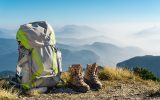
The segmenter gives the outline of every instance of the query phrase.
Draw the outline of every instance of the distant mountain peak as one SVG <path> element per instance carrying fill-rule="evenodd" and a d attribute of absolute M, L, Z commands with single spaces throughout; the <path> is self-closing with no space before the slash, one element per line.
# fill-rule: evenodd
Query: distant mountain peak
<path fill-rule="evenodd" d="M 103 33 L 91 27 L 87 26 L 72 25 L 65 25 L 67 26 L 62 26 L 64 27 L 57 29 L 59 30 L 55 30 L 57 31 L 55 32 L 58 37 L 61 38 L 86 38 L 96 36 L 98 36 L 102 34 Z"/>
<path fill-rule="evenodd" d="M 63 29 L 74 29 L 72 30 L 79 29 L 85 29 L 90 30 L 97 31 L 97 30 L 91 27 L 83 25 L 66 25 L 61 28 Z"/>
<path fill-rule="evenodd" d="M 152 26 L 154 27 L 147 28 L 140 31 L 134 34 L 135 36 L 140 37 L 148 37 L 155 36 L 159 36 L 160 30 L 160 26 Z"/>
<path fill-rule="evenodd" d="M 0 38 L 8 38 L 9 39 L 10 38 L 14 39 L 16 36 L 16 30 L 12 30 L 0 28 Z"/>

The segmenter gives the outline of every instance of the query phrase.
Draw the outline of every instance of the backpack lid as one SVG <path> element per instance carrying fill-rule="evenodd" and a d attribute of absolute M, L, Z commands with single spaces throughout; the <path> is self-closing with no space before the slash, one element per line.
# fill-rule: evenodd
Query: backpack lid
<path fill-rule="evenodd" d="M 37 21 L 39 22 L 34 22 L 26 24 L 20 26 L 19 30 L 18 30 L 16 38 L 17 38 L 17 41 L 20 41 L 22 45 L 23 45 L 28 49 L 36 47 L 39 47 L 47 45 L 52 45 L 54 46 L 56 42 L 55 39 L 55 35 L 53 30 L 51 26 L 51 24 L 50 26 L 47 22 L 43 21 Z"/>

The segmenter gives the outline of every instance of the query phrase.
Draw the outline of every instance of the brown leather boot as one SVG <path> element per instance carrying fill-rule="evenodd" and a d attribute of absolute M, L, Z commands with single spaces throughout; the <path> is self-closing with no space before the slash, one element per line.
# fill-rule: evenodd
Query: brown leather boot
<path fill-rule="evenodd" d="M 71 89 L 72 87 L 75 91 L 79 92 L 83 92 L 84 93 L 88 91 L 89 89 L 90 91 L 90 87 L 83 81 L 82 70 L 82 66 L 79 64 L 75 64 L 71 66 L 69 70 L 71 75 L 71 81 L 69 85 L 71 86 Z"/>
<path fill-rule="evenodd" d="M 102 88 L 102 84 L 98 78 L 97 73 L 97 67 L 98 67 L 96 63 L 92 64 L 87 64 L 86 73 L 85 71 L 84 81 L 91 87 L 89 88 L 96 89 L 97 90 Z"/>

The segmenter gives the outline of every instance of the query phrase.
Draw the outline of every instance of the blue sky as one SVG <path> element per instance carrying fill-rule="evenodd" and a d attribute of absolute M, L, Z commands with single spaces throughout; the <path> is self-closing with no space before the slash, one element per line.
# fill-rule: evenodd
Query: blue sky
<path fill-rule="evenodd" d="M 125 46 L 136 46 L 142 48 L 146 50 L 157 52 L 160 54 L 160 48 L 159 44 L 160 40 L 160 0 L 0 0 L 0 28 L 9 28 L 18 29 L 19 26 L 26 23 L 35 21 L 44 20 L 52 24 L 54 27 L 72 24 L 79 25 L 87 25 L 97 29 L 106 33 L 102 34 L 119 41 L 121 43 Z M 150 36 L 145 36 L 136 35 L 137 37 L 133 35 L 143 33 L 151 33 Z"/>
<path fill-rule="evenodd" d="M 160 22 L 160 0 L 0 0 L 0 27 L 8 27 L 6 26 L 12 27 L 25 23 L 33 21 L 41 20 L 45 20 L 55 25 L 62 25 L 73 24 L 82 25 L 91 24 L 95 24 L 99 25 L 109 23 L 114 23 L 135 22 Z"/>

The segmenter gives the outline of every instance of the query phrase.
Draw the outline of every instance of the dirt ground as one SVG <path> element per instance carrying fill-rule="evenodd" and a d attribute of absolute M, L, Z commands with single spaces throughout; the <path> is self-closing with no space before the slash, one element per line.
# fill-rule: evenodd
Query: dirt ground
<path fill-rule="evenodd" d="M 22 96 L 21 95 L 20 100 L 160 100 L 160 91 L 159 93 L 160 84 L 158 83 L 146 81 L 144 82 L 140 82 L 142 81 L 137 82 L 132 80 L 128 80 L 126 81 L 121 80 L 119 81 L 103 81 L 103 89 L 102 89 L 98 91 L 91 90 L 86 93 L 80 93 L 76 92 L 71 89 L 66 87 L 67 88 L 61 88 L 53 89 L 50 93 L 44 94 L 40 94 L 33 96 Z"/>

